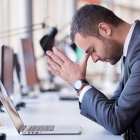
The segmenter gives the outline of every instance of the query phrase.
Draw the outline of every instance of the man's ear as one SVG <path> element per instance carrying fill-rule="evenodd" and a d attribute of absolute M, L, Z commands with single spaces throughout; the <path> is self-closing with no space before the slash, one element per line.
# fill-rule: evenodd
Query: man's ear
<path fill-rule="evenodd" d="M 100 35 L 107 38 L 110 36 L 111 36 L 111 31 L 112 31 L 110 26 L 104 22 L 100 22 L 102 23 L 99 23 L 98 27 Z"/>

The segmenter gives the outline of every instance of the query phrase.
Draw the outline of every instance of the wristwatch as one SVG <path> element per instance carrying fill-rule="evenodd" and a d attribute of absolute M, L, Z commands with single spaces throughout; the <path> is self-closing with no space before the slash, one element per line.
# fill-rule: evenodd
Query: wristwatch
<path fill-rule="evenodd" d="M 77 80 L 74 84 L 74 87 L 77 92 L 79 92 L 85 84 L 89 84 L 88 83 L 87 81 L 83 79 L 81 79 Z"/>

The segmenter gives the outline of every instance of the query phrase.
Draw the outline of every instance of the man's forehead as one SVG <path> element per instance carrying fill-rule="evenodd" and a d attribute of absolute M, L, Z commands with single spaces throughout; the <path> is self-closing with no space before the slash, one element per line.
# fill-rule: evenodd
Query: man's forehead
<path fill-rule="evenodd" d="M 81 49 L 85 52 L 87 49 L 88 44 L 86 38 L 84 37 L 78 33 L 76 33 L 75 36 L 75 43 L 77 46 L 77 47 Z"/>
<path fill-rule="evenodd" d="M 75 36 L 75 40 L 74 40 L 76 45 L 77 45 L 78 48 L 81 48 L 84 44 L 83 45 L 84 38 L 78 33 L 76 33 Z"/>
<path fill-rule="evenodd" d="M 86 42 L 85 38 L 81 35 L 81 34 L 77 33 L 75 35 L 75 44 L 80 47 L 81 46 L 82 46 L 84 42 Z"/>
<path fill-rule="evenodd" d="M 75 36 L 75 40 L 73 41 L 77 42 L 80 41 L 85 42 L 83 41 L 88 42 L 90 39 L 90 41 L 94 39 L 95 37 L 88 35 L 89 36 L 84 36 L 79 33 L 76 33 Z"/>
<path fill-rule="evenodd" d="M 79 47 L 86 46 L 90 44 L 93 40 L 93 37 L 91 36 L 83 37 L 81 34 L 77 33 L 75 35 L 75 44 Z"/>
<path fill-rule="evenodd" d="M 78 31 L 75 35 L 75 41 L 76 39 L 80 39 L 84 38 Z"/>

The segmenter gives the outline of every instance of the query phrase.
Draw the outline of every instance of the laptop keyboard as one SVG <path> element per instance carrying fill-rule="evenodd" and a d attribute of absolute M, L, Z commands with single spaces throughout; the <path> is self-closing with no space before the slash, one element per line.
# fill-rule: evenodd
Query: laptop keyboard
<path fill-rule="evenodd" d="M 38 131 L 54 131 L 55 125 L 49 125 L 45 126 L 41 125 L 43 126 L 31 126 L 28 131 L 33 131 L 31 132 Z"/>

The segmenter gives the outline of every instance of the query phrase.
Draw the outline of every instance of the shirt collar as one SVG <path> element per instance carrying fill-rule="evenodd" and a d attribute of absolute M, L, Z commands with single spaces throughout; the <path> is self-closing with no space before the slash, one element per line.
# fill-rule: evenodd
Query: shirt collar
<path fill-rule="evenodd" d="M 131 37 L 136 24 L 136 22 L 134 22 L 131 27 L 126 38 L 124 45 L 123 52 L 123 56 L 126 57 L 127 55 L 128 48 Z"/>

